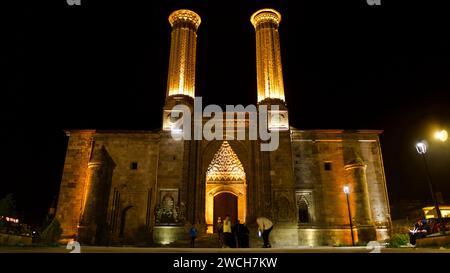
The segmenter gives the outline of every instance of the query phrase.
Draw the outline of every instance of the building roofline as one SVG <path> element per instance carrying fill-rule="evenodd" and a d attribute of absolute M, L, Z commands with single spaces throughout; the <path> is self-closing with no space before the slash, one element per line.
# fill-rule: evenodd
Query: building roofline
<path fill-rule="evenodd" d="M 105 129 L 105 130 L 85 129 L 64 129 L 65 134 L 68 136 L 73 133 L 84 134 L 104 133 L 111 133 L 130 134 L 142 134 L 157 133 L 161 130 L 160 129 L 150 130 L 119 130 L 121 129 L 111 130 Z"/>
<path fill-rule="evenodd" d="M 354 130 L 350 129 L 319 129 L 305 130 L 297 129 L 293 127 L 290 127 L 291 131 L 295 132 L 306 133 L 310 133 L 337 134 L 349 133 L 364 134 L 375 134 L 379 135 L 383 133 L 384 131 L 385 130 L 365 129 Z"/>

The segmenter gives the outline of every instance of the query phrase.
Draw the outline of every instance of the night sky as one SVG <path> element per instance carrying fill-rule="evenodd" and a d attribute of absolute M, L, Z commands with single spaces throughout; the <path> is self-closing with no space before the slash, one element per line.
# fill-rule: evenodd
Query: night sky
<path fill-rule="evenodd" d="M 433 181 L 450 203 L 450 141 L 439 143 L 432 139 L 433 130 L 439 128 L 450 129 L 450 50 L 449 32 L 450 20 L 445 8 L 431 2 L 395 1 L 382 0 L 382 6 L 370 6 L 363 0 L 320 1 L 316 0 L 252 1 L 157 0 L 141 1 L 81 0 L 81 6 L 68 6 L 66 0 L 44 1 L 15 2 L 15 7 L 1 8 L 8 13 L 6 31 L 1 34 L 2 47 L 0 62 L 6 69 L 0 82 L 0 142 L 2 146 L 0 160 L 0 197 L 12 191 L 16 196 L 19 211 L 27 222 L 39 224 L 59 190 L 67 142 L 63 129 L 155 129 L 160 127 L 166 87 L 171 27 L 167 18 L 172 11 L 181 8 L 192 9 L 203 18 L 198 32 L 197 55 L 196 94 L 203 97 L 204 105 L 256 104 L 255 32 L 249 20 L 252 13 L 261 8 L 272 7 L 282 14 L 280 33 L 286 99 L 290 112 L 290 125 L 300 129 L 384 129 L 381 140 L 389 197 L 392 204 L 401 199 L 430 199 L 423 163 L 413 147 L 420 138 L 429 140 L 428 162 Z"/>

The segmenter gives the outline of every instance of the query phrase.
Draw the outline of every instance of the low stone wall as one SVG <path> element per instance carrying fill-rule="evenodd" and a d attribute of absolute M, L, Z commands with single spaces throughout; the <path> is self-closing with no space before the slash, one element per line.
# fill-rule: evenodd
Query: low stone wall
<path fill-rule="evenodd" d="M 273 229 L 269 235 L 269 241 L 272 247 L 277 248 L 290 247 L 294 247 L 298 246 L 298 228 L 295 226 L 291 226 L 275 225 Z M 249 246 L 253 248 L 259 248 L 263 246 L 263 238 L 258 236 L 258 228 L 250 226 L 249 229 Z"/>
<path fill-rule="evenodd" d="M 32 245 L 32 237 L 23 236 L 8 234 L 4 234 L 0 233 L 0 245 L 5 246 L 27 245 Z"/>
<path fill-rule="evenodd" d="M 420 247 L 437 246 L 446 246 L 450 245 L 450 234 L 445 234 L 447 235 L 440 235 L 417 239 L 416 243 L 416 247 Z"/>
<path fill-rule="evenodd" d="M 189 238 L 188 230 L 187 232 L 184 226 L 155 226 L 153 229 L 153 239 L 154 243 L 165 245 L 167 245 L 180 240 L 185 240 Z"/>

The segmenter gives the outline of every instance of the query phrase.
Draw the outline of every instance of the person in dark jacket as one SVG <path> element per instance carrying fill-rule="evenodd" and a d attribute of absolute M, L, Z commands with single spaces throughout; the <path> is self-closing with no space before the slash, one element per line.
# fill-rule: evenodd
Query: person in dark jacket
<path fill-rule="evenodd" d="M 416 240 L 422 238 L 423 238 L 426 236 L 427 232 L 426 226 L 424 225 L 422 220 L 419 220 L 414 226 L 413 230 L 410 230 L 409 234 L 410 240 L 410 244 L 413 246 L 417 245 L 416 244 Z"/>
<path fill-rule="evenodd" d="M 237 247 L 240 248 L 248 248 L 249 246 L 249 230 L 246 225 L 240 222 L 240 220 L 237 220 L 237 222 L 234 228 L 236 236 L 237 242 Z"/>
<path fill-rule="evenodd" d="M 194 248 L 195 246 L 195 240 L 197 236 L 198 231 L 197 230 L 194 224 L 192 224 L 192 226 L 189 232 L 191 239 L 191 247 Z"/>
<path fill-rule="evenodd" d="M 219 247 L 222 247 L 223 245 L 223 224 L 221 218 L 222 217 L 218 217 L 217 221 L 216 230 L 218 234 Z"/>

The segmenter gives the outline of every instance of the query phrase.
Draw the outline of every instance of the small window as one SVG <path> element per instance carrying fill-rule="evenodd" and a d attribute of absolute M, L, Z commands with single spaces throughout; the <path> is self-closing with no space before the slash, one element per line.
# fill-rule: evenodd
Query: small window
<path fill-rule="evenodd" d="M 131 165 L 130 169 L 131 168 L 133 170 L 137 170 L 138 166 L 138 163 L 136 162 L 132 162 Z"/>
<path fill-rule="evenodd" d="M 324 162 L 324 170 L 327 171 L 331 171 L 332 170 L 332 166 L 331 162 Z"/>

